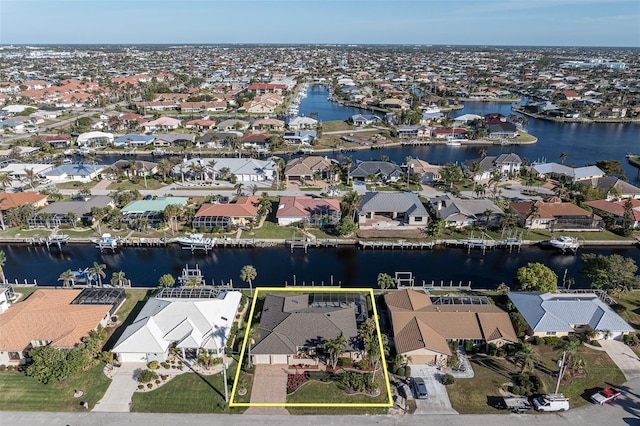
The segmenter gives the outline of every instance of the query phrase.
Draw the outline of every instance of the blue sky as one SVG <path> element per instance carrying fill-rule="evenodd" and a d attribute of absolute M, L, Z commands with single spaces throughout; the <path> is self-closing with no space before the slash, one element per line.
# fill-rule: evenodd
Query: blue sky
<path fill-rule="evenodd" d="M 505 0 L 501 1 L 427 0 L 399 1 L 381 0 L 282 0 L 210 0 L 204 1 L 182 0 L 0 0 L 0 44 L 73 43 L 163 43 L 176 44 L 199 43 L 252 43 L 431 44 L 589 46 L 623 46 L 640 47 L 640 0 Z"/>

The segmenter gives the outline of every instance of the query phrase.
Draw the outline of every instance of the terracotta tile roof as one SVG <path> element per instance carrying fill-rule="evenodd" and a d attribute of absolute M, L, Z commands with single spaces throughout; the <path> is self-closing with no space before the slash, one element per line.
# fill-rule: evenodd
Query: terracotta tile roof
<path fill-rule="evenodd" d="M 229 217 L 253 217 L 257 214 L 260 197 L 254 196 L 244 196 L 238 198 L 237 202 L 232 204 L 203 204 L 195 216 L 198 217 L 206 216 Z"/>
<path fill-rule="evenodd" d="M 452 354 L 445 338 L 422 321 L 414 317 L 410 321 L 405 327 L 396 334 L 394 339 L 397 353 L 405 353 L 424 348 L 448 355 Z"/>
<path fill-rule="evenodd" d="M 611 201 L 603 200 L 597 200 L 586 202 L 584 204 L 598 210 L 606 212 L 618 217 L 624 217 L 624 205 L 627 201 L 631 201 L 631 205 L 632 207 L 631 212 L 635 221 L 640 221 L 640 200 L 634 199 L 630 199 L 628 200 Z"/>
<path fill-rule="evenodd" d="M 530 215 L 532 207 L 534 204 L 539 207 L 539 211 L 535 218 L 542 219 L 551 219 L 566 216 L 583 216 L 592 217 L 597 220 L 601 219 L 600 217 L 571 203 L 554 201 L 548 202 L 539 200 L 535 201 L 529 201 L 513 202 L 509 204 L 514 210 L 524 218 L 528 218 Z"/>
<path fill-rule="evenodd" d="M 31 191 L 27 191 L 27 192 L 9 193 L 0 194 L 0 210 L 4 211 L 14 207 L 30 204 L 38 206 L 47 204 L 46 203 L 47 196 L 36 192 Z"/>
<path fill-rule="evenodd" d="M 81 338 L 97 327 L 101 321 L 109 312 L 111 305 L 75 305 L 69 304 L 80 294 L 81 290 L 39 289 L 26 300 L 11 306 L 4 314 L 0 315 L 0 350 L 18 352 L 22 351 L 29 345 L 32 340 L 43 340 L 51 342 L 51 346 L 61 348 L 69 348 L 80 342 Z"/>
<path fill-rule="evenodd" d="M 396 291 L 386 295 L 385 298 L 386 303 L 389 308 L 395 308 L 407 311 L 418 311 L 423 309 L 426 307 L 431 306 L 431 300 L 427 294 L 414 291 Z"/>

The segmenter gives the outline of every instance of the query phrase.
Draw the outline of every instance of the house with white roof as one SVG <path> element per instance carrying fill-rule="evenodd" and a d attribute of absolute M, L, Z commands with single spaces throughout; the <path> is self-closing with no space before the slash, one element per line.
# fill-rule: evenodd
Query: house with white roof
<path fill-rule="evenodd" d="M 181 120 L 176 119 L 169 117 L 161 117 L 159 118 L 142 124 L 146 132 L 152 132 L 158 130 L 170 130 L 177 129 L 182 124 Z"/>
<path fill-rule="evenodd" d="M 98 131 L 93 131 L 91 132 L 83 133 L 78 136 L 77 141 L 78 146 L 94 146 L 107 145 L 113 143 L 114 139 L 114 135 L 111 133 L 102 132 Z"/>
<path fill-rule="evenodd" d="M 318 121 L 312 118 L 308 117 L 295 117 L 288 122 L 289 129 L 296 130 L 312 129 L 317 127 Z"/>
<path fill-rule="evenodd" d="M 249 158 L 193 158 L 184 161 L 173 169 L 174 176 L 181 178 L 183 173 L 185 177 L 191 176 L 199 180 L 205 180 L 220 176 L 222 169 L 228 169 L 229 175 L 235 175 L 237 182 L 260 182 L 273 180 L 276 172 L 277 167 L 273 159 L 262 160 Z M 204 167 L 201 173 L 199 170 L 200 166 Z"/>
<path fill-rule="evenodd" d="M 532 166 L 537 173 L 541 175 L 557 178 L 561 176 L 565 176 L 577 181 L 589 180 L 604 177 L 606 173 L 596 166 L 589 166 L 573 168 L 562 164 L 554 163 L 543 163 L 541 164 L 537 164 Z"/>
<path fill-rule="evenodd" d="M 599 333 L 597 339 L 610 338 L 620 340 L 623 335 L 636 331 L 618 315 L 594 293 L 548 293 L 526 292 L 509 292 L 508 297 L 522 315 L 532 330 L 534 336 L 544 337 L 553 336 L 562 336 L 594 330 Z"/>
<path fill-rule="evenodd" d="M 218 355 L 223 356 L 241 299 L 241 293 L 237 291 L 220 292 L 216 297 L 208 298 L 154 297 L 146 303 L 132 324 L 128 326 L 112 350 L 121 362 L 135 362 L 166 361 L 171 347 L 175 347 L 182 351 L 183 358 L 197 359 L 200 349 L 206 349 Z"/>

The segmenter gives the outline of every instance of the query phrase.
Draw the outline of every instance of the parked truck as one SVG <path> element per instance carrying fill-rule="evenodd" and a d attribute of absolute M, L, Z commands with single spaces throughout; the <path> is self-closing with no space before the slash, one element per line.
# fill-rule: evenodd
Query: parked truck
<path fill-rule="evenodd" d="M 569 400 L 562 394 L 547 394 L 534 399 L 533 400 L 534 407 L 538 411 L 545 411 L 552 412 L 557 411 L 561 412 L 565 411 L 569 409 Z"/>

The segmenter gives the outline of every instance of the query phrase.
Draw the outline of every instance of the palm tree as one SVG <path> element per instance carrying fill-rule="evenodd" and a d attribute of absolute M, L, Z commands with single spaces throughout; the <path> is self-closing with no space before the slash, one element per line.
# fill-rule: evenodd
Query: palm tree
<path fill-rule="evenodd" d="M 486 149 L 484 148 L 480 148 L 478 151 L 479 154 L 481 158 L 482 158 L 486 157 L 487 153 Z"/>
<path fill-rule="evenodd" d="M 246 265 L 241 269 L 240 273 L 240 277 L 241 279 L 249 284 L 251 292 L 251 297 L 253 297 L 253 290 L 252 283 L 255 278 L 256 278 L 257 274 L 257 272 L 255 268 L 251 265 Z"/>
<path fill-rule="evenodd" d="M 0 173 L 0 185 L 4 188 L 10 187 L 12 183 L 12 179 L 11 176 L 7 173 Z"/>
<path fill-rule="evenodd" d="M 174 204 L 170 204 L 165 207 L 163 212 L 163 216 L 170 226 L 171 231 L 174 236 L 174 226 L 177 221 L 177 217 L 181 216 L 182 208 L 178 205 Z"/>
<path fill-rule="evenodd" d="M 69 287 L 74 285 L 75 280 L 75 276 L 72 271 L 69 268 L 68 270 L 61 273 L 58 279 L 58 281 L 62 281 L 63 283 L 63 287 Z"/>
<path fill-rule="evenodd" d="M 236 194 L 238 197 L 242 195 L 243 188 L 243 184 L 242 183 L 238 183 L 234 185 L 234 189 L 236 192 Z"/>
<path fill-rule="evenodd" d="M 384 290 L 388 288 L 394 287 L 395 283 L 393 278 L 388 274 L 384 273 L 379 273 L 377 279 L 377 283 L 380 288 Z"/>
<path fill-rule="evenodd" d="M 113 272 L 111 280 L 111 284 L 116 287 L 122 287 L 124 286 L 125 278 L 125 273 L 124 271 L 121 271 L 117 272 Z"/>
<path fill-rule="evenodd" d="M 561 162 L 563 165 L 565 161 L 568 156 L 565 152 L 561 152 L 559 156 L 561 160 Z"/>
<path fill-rule="evenodd" d="M 91 207 L 91 215 L 93 219 L 96 223 L 98 229 L 98 233 L 101 234 L 101 228 L 100 224 L 102 219 L 106 216 L 107 212 L 104 208 L 95 207 Z"/>
<path fill-rule="evenodd" d="M 68 220 L 70 221 L 74 229 L 76 228 L 77 220 L 77 214 L 74 212 L 68 212 L 66 215 Z"/>
<path fill-rule="evenodd" d="M 4 272 L 3 268 L 6 262 L 6 255 L 4 251 L 2 250 L 0 250 L 0 280 L 4 283 L 6 279 L 5 278 Z"/>
<path fill-rule="evenodd" d="M 104 270 L 105 270 L 106 266 L 105 264 L 100 264 L 96 262 L 94 262 L 92 267 L 88 269 L 91 276 L 96 276 L 98 280 L 99 286 L 102 287 L 102 278 L 106 278 L 106 274 Z"/>
<path fill-rule="evenodd" d="M 37 179 L 37 177 L 35 173 L 33 168 L 25 169 L 25 178 L 29 181 L 30 188 L 34 189 L 34 183 Z"/>
<path fill-rule="evenodd" d="M 533 348 L 531 344 L 527 342 L 523 342 L 521 345 L 519 350 L 515 353 L 514 358 L 515 362 L 521 366 L 521 373 L 529 372 L 533 371 L 535 366 L 536 361 L 540 358 Z"/>
<path fill-rule="evenodd" d="M 170 162 L 166 159 L 161 159 L 158 163 L 157 167 L 159 171 L 162 175 L 163 177 L 163 181 L 166 181 L 167 177 L 167 176 L 171 171 L 173 168 Z"/>
<path fill-rule="evenodd" d="M 360 196 L 357 192 L 351 191 L 346 194 L 341 201 L 341 207 L 343 211 L 343 216 L 354 218 L 355 217 L 355 213 L 361 201 Z"/>
<path fill-rule="evenodd" d="M 336 338 L 327 340 L 324 345 L 324 349 L 329 355 L 330 362 L 333 369 L 337 368 L 336 367 L 339 356 L 343 353 L 347 346 L 346 338 L 342 334 Z"/>

